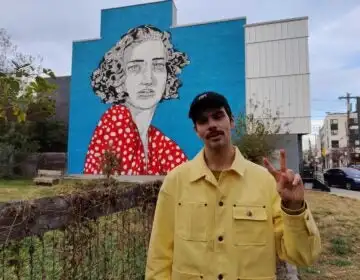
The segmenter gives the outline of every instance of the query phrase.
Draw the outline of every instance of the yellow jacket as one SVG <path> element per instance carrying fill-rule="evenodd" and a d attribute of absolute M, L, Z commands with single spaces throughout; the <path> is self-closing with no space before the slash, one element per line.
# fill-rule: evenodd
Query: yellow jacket
<path fill-rule="evenodd" d="M 236 156 L 231 168 L 222 172 L 218 182 L 206 165 L 203 156 L 203 150 L 191 161 L 185 163 L 172 170 L 165 178 L 159 194 L 154 219 L 153 228 L 150 240 L 145 280 L 175 280 L 216 279 L 235 280 L 239 279 L 254 280 L 275 280 L 276 262 L 276 255 L 290 263 L 300 266 L 308 266 L 314 262 L 321 249 L 320 234 L 306 203 L 301 215 L 283 208 L 276 187 L 276 181 L 267 170 L 245 159 L 236 148 Z"/>

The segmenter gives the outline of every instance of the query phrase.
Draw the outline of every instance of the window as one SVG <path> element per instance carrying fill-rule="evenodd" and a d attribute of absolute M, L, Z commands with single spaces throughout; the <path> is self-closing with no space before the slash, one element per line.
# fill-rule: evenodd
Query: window
<path fill-rule="evenodd" d="M 333 130 L 338 130 L 338 120 L 336 119 L 331 119 L 330 122 L 330 129 Z"/>
<path fill-rule="evenodd" d="M 358 123 L 358 119 L 356 118 L 351 118 L 351 123 L 356 124 Z"/>
<path fill-rule="evenodd" d="M 334 140 L 332 141 L 331 142 L 331 147 L 334 148 L 339 148 L 339 141 L 338 140 Z"/>
<path fill-rule="evenodd" d="M 331 130 L 331 135 L 338 135 L 338 130 Z"/>
<path fill-rule="evenodd" d="M 355 140 L 355 145 L 360 145 L 360 140 Z"/>

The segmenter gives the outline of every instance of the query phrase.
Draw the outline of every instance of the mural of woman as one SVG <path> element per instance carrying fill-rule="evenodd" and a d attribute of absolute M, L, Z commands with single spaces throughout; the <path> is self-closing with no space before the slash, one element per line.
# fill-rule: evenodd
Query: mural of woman
<path fill-rule="evenodd" d="M 111 103 L 112 105 L 102 116 L 95 129 L 85 159 L 84 174 L 101 174 L 104 151 L 111 149 L 122 162 L 113 173 L 117 175 L 164 175 L 176 166 L 186 161 L 187 157 L 176 143 L 151 124 L 152 119 L 158 103 L 164 100 L 178 98 L 178 90 L 181 85 L 178 75 L 189 62 L 186 54 L 175 49 L 172 44 L 170 34 L 150 25 L 144 25 L 131 29 L 122 37 L 119 42 L 105 54 L 98 68 L 93 73 L 91 77 L 91 84 L 95 93 L 103 103 Z"/>

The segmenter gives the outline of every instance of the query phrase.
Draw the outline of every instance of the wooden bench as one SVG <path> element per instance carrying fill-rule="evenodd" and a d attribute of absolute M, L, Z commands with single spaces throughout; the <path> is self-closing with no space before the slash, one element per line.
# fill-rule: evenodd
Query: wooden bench
<path fill-rule="evenodd" d="M 38 170 L 37 175 L 33 180 L 36 185 L 40 185 L 42 184 L 49 185 L 51 186 L 55 184 L 59 184 L 63 176 L 63 172 L 59 170 Z"/>

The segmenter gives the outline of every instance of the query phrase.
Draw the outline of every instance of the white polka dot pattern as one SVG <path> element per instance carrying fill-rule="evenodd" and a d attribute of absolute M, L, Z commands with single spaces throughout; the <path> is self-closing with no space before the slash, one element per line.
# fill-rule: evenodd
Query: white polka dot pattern
<path fill-rule="evenodd" d="M 172 169 L 182 163 L 187 161 L 187 157 L 176 143 L 166 136 L 154 126 L 150 126 L 148 132 L 148 164 L 146 164 L 144 150 L 137 128 L 131 117 L 129 110 L 124 105 L 114 105 L 104 113 L 95 130 L 89 146 L 85 161 L 84 170 L 84 174 L 100 174 L 105 150 L 110 149 L 117 152 L 117 156 L 121 159 L 121 163 L 113 173 L 124 175 L 165 175 Z"/>

